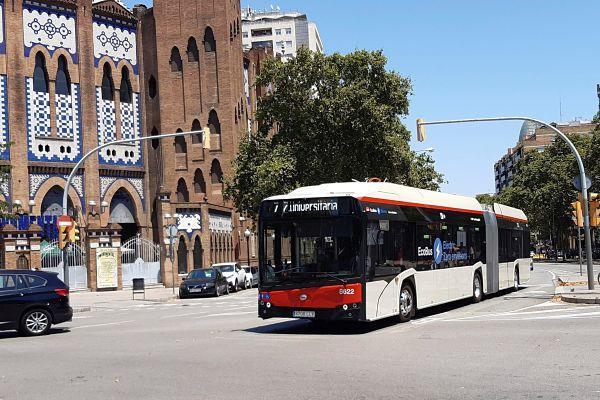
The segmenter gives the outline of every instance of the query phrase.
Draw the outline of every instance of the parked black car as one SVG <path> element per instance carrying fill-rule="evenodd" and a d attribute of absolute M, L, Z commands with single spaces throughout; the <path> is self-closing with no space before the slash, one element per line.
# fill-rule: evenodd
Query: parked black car
<path fill-rule="evenodd" d="M 37 271 L 23 270 L 0 270 L 0 329 L 17 329 L 22 335 L 35 336 L 47 334 L 51 326 L 72 320 L 73 311 L 69 304 L 69 288 L 58 278 L 57 274 Z"/>
<path fill-rule="evenodd" d="M 215 268 L 211 268 L 209 269 L 196 269 L 190 272 L 181 284 L 179 290 L 179 297 L 184 298 L 194 296 L 202 296 L 209 295 L 218 296 L 229 293 L 229 288 L 227 280 L 222 274 L 221 271 Z"/>

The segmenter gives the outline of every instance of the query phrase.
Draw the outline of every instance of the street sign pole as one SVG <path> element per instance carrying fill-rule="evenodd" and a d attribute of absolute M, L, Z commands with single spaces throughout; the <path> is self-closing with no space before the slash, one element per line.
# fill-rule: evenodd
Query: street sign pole
<path fill-rule="evenodd" d="M 581 229 L 578 225 L 578 240 L 579 258 L 580 272 L 580 276 L 584 275 L 583 274 L 582 265 L 582 253 L 581 234 Z"/>
<path fill-rule="evenodd" d="M 530 121 L 541 125 L 555 132 L 568 146 L 576 159 L 579 170 L 580 182 L 586 182 L 586 174 L 582 159 L 578 151 L 573 143 L 565 134 L 555 127 L 543 121 L 526 117 L 496 117 L 492 118 L 477 118 L 454 120 L 448 120 L 427 122 L 422 119 L 417 119 L 417 132 L 419 140 L 426 138 L 424 126 L 429 125 L 456 124 L 462 123 L 485 122 L 508 121 Z M 588 290 L 594 290 L 594 278 L 592 252 L 591 234 L 590 229 L 589 202 L 587 186 L 582 184 L 581 189 L 583 212 L 585 246 L 587 261 Z"/>

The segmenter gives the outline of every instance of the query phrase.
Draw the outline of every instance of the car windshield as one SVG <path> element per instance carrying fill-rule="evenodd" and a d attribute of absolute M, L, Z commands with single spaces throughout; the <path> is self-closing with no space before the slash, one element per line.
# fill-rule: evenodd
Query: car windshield
<path fill-rule="evenodd" d="M 359 221 L 352 216 L 326 219 L 283 222 L 267 224 L 263 231 L 264 239 L 264 251 L 263 280 L 265 284 L 274 283 L 327 279 L 339 279 L 356 275 L 358 271 L 359 261 L 360 235 Z"/>
<path fill-rule="evenodd" d="M 188 278 L 189 279 L 199 279 L 210 278 L 214 278 L 216 275 L 215 271 L 211 269 L 207 270 L 195 270 L 189 273 Z"/>
<path fill-rule="evenodd" d="M 232 265 L 228 265 L 224 266 L 221 266 L 217 267 L 222 271 L 220 272 L 234 272 L 234 266 Z"/>

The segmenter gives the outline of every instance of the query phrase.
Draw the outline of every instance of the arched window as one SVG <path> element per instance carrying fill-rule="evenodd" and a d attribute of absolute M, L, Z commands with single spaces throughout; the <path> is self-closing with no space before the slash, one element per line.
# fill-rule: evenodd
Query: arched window
<path fill-rule="evenodd" d="M 201 131 L 202 129 L 199 120 L 195 119 L 192 124 L 192 131 Z M 201 144 L 202 142 L 202 134 L 197 134 L 192 136 L 192 143 L 195 144 Z"/>
<path fill-rule="evenodd" d="M 156 97 L 157 93 L 157 82 L 153 75 L 151 75 L 148 82 L 148 94 L 151 99 L 153 99 Z"/>
<path fill-rule="evenodd" d="M 202 171 L 199 169 L 197 169 L 194 176 L 194 189 L 195 193 L 200 194 L 206 193 L 206 184 Z"/>
<path fill-rule="evenodd" d="M 194 266 L 195 269 L 199 269 L 203 268 L 203 251 L 201 241 L 200 239 L 197 235 L 194 242 L 193 254 L 193 258 Z"/>
<path fill-rule="evenodd" d="M 212 163 L 211 168 L 210 175 L 211 173 L 211 183 L 214 184 L 219 184 L 223 182 L 223 174 L 220 163 L 216 158 Z"/>
<path fill-rule="evenodd" d="M 180 53 L 179 49 L 177 47 L 173 47 L 171 53 L 170 63 L 172 72 L 181 72 L 183 69 L 182 59 Z"/>
<path fill-rule="evenodd" d="M 230 23 L 230 40 L 233 40 L 234 36 L 234 29 L 232 23 Z"/>
<path fill-rule="evenodd" d="M 177 201 L 181 203 L 188 203 L 189 201 L 189 193 L 186 182 L 183 178 L 180 178 L 178 182 L 177 189 Z"/>
<path fill-rule="evenodd" d="M 132 88 L 129 76 L 129 70 L 125 66 L 122 70 L 122 75 L 120 89 L 120 103 L 132 103 Z"/>
<path fill-rule="evenodd" d="M 218 116 L 217 112 L 215 110 L 211 110 L 209 114 L 208 124 L 210 129 L 211 134 L 214 134 L 221 135 L 221 127 Z"/>
<path fill-rule="evenodd" d="M 71 82 L 66 58 L 62 54 L 58 59 L 58 67 L 56 77 L 56 94 L 63 95 L 71 95 Z"/>
<path fill-rule="evenodd" d="M 109 63 L 105 63 L 103 68 L 102 89 L 101 87 L 102 93 L 102 99 L 108 101 L 114 101 L 114 85 L 112 77 L 112 71 Z"/>
<path fill-rule="evenodd" d="M 188 252 L 186 243 L 184 238 L 180 237 L 177 249 L 177 253 L 178 273 L 181 274 L 186 274 L 188 271 Z"/>
<path fill-rule="evenodd" d="M 199 52 L 196 40 L 194 37 L 190 37 L 188 41 L 188 45 L 187 49 L 188 59 L 189 62 L 198 62 L 199 60 Z"/>
<path fill-rule="evenodd" d="M 216 42 L 214 36 L 213 30 L 209 27 L 207 27 L 205 31 L 204 40 L 204 44 L 205 52 L 215 52 L 216 50 Z"/>
<path fill-rule="evenodd" d="M 44 92 L 48 93 L 48 76 L 45 58 L 42 52 L 37 52 L 35 59 L 35 64 L 33 80 L 33 87 L 34 91 L 39 92 Z"/>
<path fill-rule="evenodd" d="M 158 139 L 152 139 L 151 142 L 152 148 L 155 150 L 157 150 L 160 144 L 160 140 Z M 158 132 L 156 128 L 154 127 L 151 133 L 151 136 L 157 136 L 158 134 Z"/>
<path fill-rule="evenodd" d="M 175 144 L 175 152 L 178 154 L 183 154 L 187 153 L 187 145 L 185 137 L 181 136 L 179 136 L 174 139 Z M 183 132 L 181 131 L 183 130 L 179 129 L 175 132 Z"/>

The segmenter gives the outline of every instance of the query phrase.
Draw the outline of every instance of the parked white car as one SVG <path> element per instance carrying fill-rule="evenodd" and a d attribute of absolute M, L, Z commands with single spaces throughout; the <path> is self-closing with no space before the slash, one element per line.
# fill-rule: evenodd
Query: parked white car
<path fill-rule="evenodd" d="M 222 275 L 226 278 L 231 289 L 235 292 L 242 288 L 248 288 L 248 282 L 246 277 L 246 273 L 239 263 L 233 262 L 227 263 L 220 263 L 211 265 L 213 268 L 217 268 L 221 271 Z"/>
<path fill-rule="evenodd" d="M 245 270 L 247 278 L 250 282 L 250 286 L 248 287 L 253 287 L 258 285 L 258 268 L 256 267 L 252 267 L 245 265 L 241 267 Z"/>

